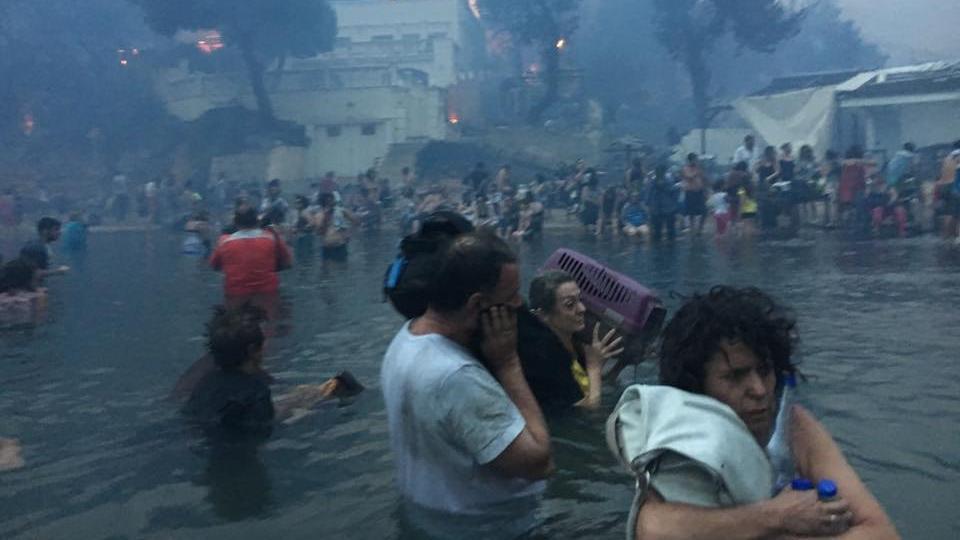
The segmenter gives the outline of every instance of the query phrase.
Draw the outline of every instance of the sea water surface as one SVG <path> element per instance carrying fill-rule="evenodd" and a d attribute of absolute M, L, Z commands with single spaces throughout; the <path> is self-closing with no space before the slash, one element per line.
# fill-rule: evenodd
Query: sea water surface
<path fill-rule="evenodd" d="M 109 539 L 412 538 L 399 517 L 400 500 L 394 488 L 385 413 L 377 382 L 382 353 L 402 321 L 382 300 L 380 284 L 398 241 L 391 233 L 356 238 L 347 264 L 326 264 L 302 249 L 296 268 L 286 272 L 267 351 L 267 366 L 276 378 L 275 393 L 297 384 L 317 382 L 348 368 L 369 390 L 348 407 L 327 406 L 294 424 L 277 428 L 268 443 L 244 455 L 217 455 L 181 424 L 169 395 L 179 376 L 203 353 L 204 322 L 221 298 L 221 279 L 197 260 L 179 255 L 179 235 L 155 231 L 93 234 L 86 254 L 58 257 L 74 269 L 68 276 L 51 280 L 50 322 L 34 329 L 0 330 L 0 436 L 20 438 L 27 467 L 0 475 L 0 539 Z M 800 319 L 802 368 L 810 380 L 800 388 L 802 399 L 831 430 L 849 459 L 908 539 L 960 539 L 960 251 L 930 238 L 859 242 L 808 232 L 802 240 L 717 244 L 711 238 L 683 239 L 674 246 L 644 246 L 623 240 L 598 242 L 575 231 L 550 231 L 540 242 L 519 246 L 525 285 L 554 248 L 580 249 L 658 291 L 672 311 L 683 295 L 721 283 L 761 286 L 793 307 Z M 633 485 L 605 446 L 602 422 L 635 372 L 628 368 L 617 387 L 606 387 L 602 411 L 572 415 L 551 424 L 558 472 L 548 483 L 538 539 L 621 539 Z M 655 367 L 646 364 L 635 374 L 644 382 L 656 381 Z"/>

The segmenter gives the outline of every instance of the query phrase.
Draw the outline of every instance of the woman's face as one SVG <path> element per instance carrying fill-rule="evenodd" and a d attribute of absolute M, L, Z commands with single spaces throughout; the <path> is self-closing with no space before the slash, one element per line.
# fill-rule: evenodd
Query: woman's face
<path fill-rule="evenodd" d="M 747 346 L 739 342 L 723 342 L 720 350 L 705 364 L 704 393 L 724 403 L 733 409 L 761 445 L 765 445 L 772 434 L 776 416 L 776 376 L 769 362 L 761 359 Z"/>
<path fill-rule="evenodd" d="M 558 287 L 555 294 L 555 303 L 552 310 L 543 316 L 544 321 L 559 334 L 570 335 L 585 329 L 585 316 L 586 309 L 581 300 L 581 292 L 576 283 L 571 281 L 563 284 Z"/>

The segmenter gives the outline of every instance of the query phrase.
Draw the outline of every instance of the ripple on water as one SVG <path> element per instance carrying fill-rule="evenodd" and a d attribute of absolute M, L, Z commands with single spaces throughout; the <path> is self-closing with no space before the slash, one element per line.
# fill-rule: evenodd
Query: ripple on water
<path fill-rule="evenodd" d="M 0 538 L 266 538 L 403 538 L 382 400 L 378 391 L 380 358 L 401 321 L 381 300 L 379 284 L 397 243 L 391 237 L 358 239 L 345 269 L 314 263 L 284 274 L 283 303 L 271 327 L 267 358 L 281 392 L 292 385 L 321 381 L 344 368 L 352 371 L 369 390 L 349 407 L 324 407 L 295 424 L 278 427 L 272 440 L 250 455 L 226 478 L 218 474 L 216 457 L 175 419 L 175 405 L 164 400 L 179 375 L 203 353 L 202 326 L 212 305 L 221 302 L 219 277 L 176 256 L 179 238 L 163 235 L 121 234 L 92 237 L 89 256 L 73 275 L 53 284 L 52 323 L 35 330 L 0 331 L 0 433 L 21 438 L 28 467 L 4 475 L 0 498 Z M 672 290 L 684 295 L 721 283 L 762 286 L 794 307 L 800 321 L 802 368 L 810 377 L 800 397 L 827 426 L 907 538 L 953 538 L 960 535 L 955 509 L 960 503 L 960 463 L 957 459 L 960 369 L 956 309 L 960 302 L 960 252 L 925 239 L 896 242 L 849 242 L 816 235 L 755 245 L 706 241 L 656 247 L 623 242 L 597 242 L 575 234 L 549 232 L 542 242 L 520 246 L 523 275 L 527 282 L 552 249 L 563 246 L 584 251 L 660 291 L 671 310 L 682 300 L 665 296 Z M 534 538 L 584 539 L 621 537 L 633 483 L 607 450 L 601 424 L 620 390 L 608 388 L 602 412 L 577 414 L 550 422 L 559 471 L 549 484 L 541 512 L 544 524 Z M 655 382 L 656 368 L 648 363 L 638 370 L 640 381 Z"/>

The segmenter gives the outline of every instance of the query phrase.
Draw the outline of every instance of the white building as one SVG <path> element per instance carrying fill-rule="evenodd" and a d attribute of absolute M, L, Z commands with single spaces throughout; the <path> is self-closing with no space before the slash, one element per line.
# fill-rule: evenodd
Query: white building
<path fill-rule="evenodd" d="M 287 59 L 281 72 L 274 67 L 265 77 L 277 118 L 303 124 L 311 141 L 303 156 L 303 177 L 316 177 L 331 169 L 343 177 L 352 175 L 386 158 L 392 146 L 411 142 L 448 139 L 457 136 L 454 124 L 471 111 L 468 87 L 478 74 L 471 66 L 476 66 L 484 53 L 483 35 L 465 0 L 330 0 L 338 15 L 338 37 L 334 51 L 309 59 Z M 165 72 L 158 86 L 170 112 L 184 120 L 194 120 L 210 109 L 239 104 L 254 110 L 255 104 L 245 73 L 206 75 L 181 68 Z"/>

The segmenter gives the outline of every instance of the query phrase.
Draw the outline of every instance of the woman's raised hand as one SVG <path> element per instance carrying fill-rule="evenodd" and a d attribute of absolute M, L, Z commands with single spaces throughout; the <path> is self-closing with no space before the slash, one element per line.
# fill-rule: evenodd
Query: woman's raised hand
<path fill-rule="evenodd" d="M 593 340 L 586 352 L 587 367 L 595 366 L 601 368 L 608 359 L 615 357 L 623 352 L 624 348 L 620 346 L 622 342 L 622 337 L 617 336 L 616 331 L 612 328 L 601 340 L 600 335 L 600 325 L 598 322 L 593 329 Z"/>

